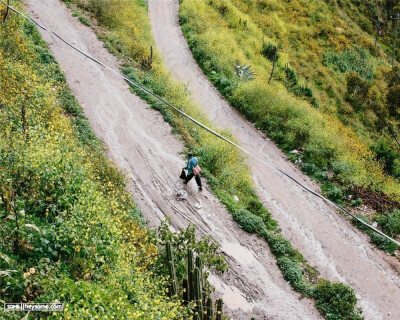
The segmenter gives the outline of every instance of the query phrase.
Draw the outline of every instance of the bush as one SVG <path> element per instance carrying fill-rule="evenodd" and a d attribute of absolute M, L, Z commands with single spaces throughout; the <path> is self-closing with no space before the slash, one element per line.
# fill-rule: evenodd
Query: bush
<path fill-rule="evenodd" d="M 283 274 L 285 279 L 291 283 L 291 284 L 295 284 L 301 282 L 302 278 L 302 271 L 299 265 L 298 261 L 297 261 L 285 256 L 278 258 L 277 263 Z"/>
<path fill-rule="evenodd" d="M 388 213 L 384 215 L 379 215 L 374 218 L 385 233 L 392 237 L 397 237 L 400 233 L 400 209 L 395 209 L 392 213 Z"/>
<path fill-rule="evenodd" d="M 343 197 L 343 191 L 341 187 L 339 185 L 328 182 L 323 184 L 322 189 L 326 195 L 329 199 L 335 202 L 341 202 Z"/>
<path fill-rule="evenodd" d="M 260 233 L 261 236 L 265 238 L 268 243 L 270 247 L 272 252 L 278 257 L 285 256 L 290 257 L 294 257 L 298 255 L 298 254 L 289 241 L 284 238 L 281 234 L 275 234 L 272 232 L 265 229 L 263 229 Z"/>
<path fill-rule="evenodd" d="M 368 80 L 372 79 L 373 75 L 373 72 L 369 64 L 367 53 L 362 47 L 353 47 L 355 48 L 345 50 L 341 53 L 337 54 L 332 52 L 326 52 L 324 55 L 324 62 L 326 66 L 330 65 L 342 73 L 345 73 L 353 71 L 358 73 L 362 77 Z"/>
<path fill-rule="evenodd" d="M 261 54 L 266 58 L 273 62 L 278 60 L 279 58 L 278 50 L 277 46 L 270 43 L 263 43 Z"/>
<path fill-rule="evenodd" d="M 325 280 L 320 280 L 314 290 L 314 296 L 316 300 L 316 308 L 329 320 L 358 320 L 363 319 L 360 315 L 362 310 L 356 308 L 357 300 L 354 291 L 347 285 L 340 283 L 335 283 Z"/>
<path fill-rule="evenodd" d="M 383 165 L 383 167 L 386 172 L 395 176 L 397 175 L 396 168 L 396 159 L 400 158 L 400 154 L 391 148 L 389 144 L 382 140 L 378 140 L 378 141 L 375 145 L 371 147 L 372 151 L 376 154 L 377 158 Z"/>
<path fill-rule="evenodd" d="M 244 209 L 239 209 L 234 211 L 233 216 L 234 220 L 238 223 L 239 227 L 246 231 L 250 233 L 253 233 L 259 231 L 264 225 L 263 220 L 261 217 L 257 216 L 249 211 Z"/>
<path fill-rule="evenodd" d="M 399 235 L 400 221 L 400 217 L 399 210 L 395 210 L 393 213 L 386 215 L 379 215 L 375 217 L 375 218 L 383 232 L 395 238 L 398 233 Z M 375 244 L 378 248 L 384 250 L 390 254 L 394 254 L 395 250 L 399 249 L 397 245 L 388 239 L 375 232 L 368 227 L 364 225 L 356 220 L 353 220 L 353 223 L 361 230 L 367 233 L 370 237 L 371 242 Z M 367 217 L 362 215 L 357 215 L 358 218 L 366 223 L 371 224 Z"/>
<path fill-rule="evenodd" d="M 378 248 L 384 250 L 389 253 L 393 255 L 395 254 L 396 249 L 398 249 L 398 246 L 394 243 L 385 237 L 381 236 L 381 235 L 374 232 L 371 232 L 370 235 L 371 242 L 375 244 Z"/>

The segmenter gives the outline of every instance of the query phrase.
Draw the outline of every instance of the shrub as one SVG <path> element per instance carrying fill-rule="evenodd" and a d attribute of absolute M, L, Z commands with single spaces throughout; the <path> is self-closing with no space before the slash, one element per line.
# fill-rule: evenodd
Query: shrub
<path fill-rule="evenodd" d="M 398 248 L 398 246 L 394 243 L 385 237 L 382 236 L 372 231 L 370 233 L 370 238 L 372 243 L 373 243 L 380 249 L 384 250 L 389 253 L 393 255 L 395 254 L 395 252 Z"/>
<path fill-rule="evenodd" d="M 239 209 L 234 211 L 233 216 L 234 220 L 238 223 L 239 227 L 246 231 L 250 233 L 253 233 L 259 231 L 264 226 L 263 219 L 247 210 L 243 209 Z"/>
<path fill-rule="evenodd" d="M 261 54 L 266 58 L 273 62 L 278 60 L 279 58 L 278 50 L 277 46 L 270 43 L 263 43 Z"/>
<path fill-rule="evenodd" d="M 285 279 L 291 283 L 292 284 L 296 284 L 302 281 L 302 271 L 299 265 L 298 261 L 297 261 L 285 256 L 278 258 L 277 263 L 283 274 Z"/>
<path fill-rule="evenodd" d="M 357 46 L 351 49 L 347 49 L 342 52 L 338 54 L 331 52 L 326 52 L 324 55 L 324 61 L 325 65 L 329 66 L 330 65 L 342 73 L 345 73 L 353 71 L 358 73 L 362 77 L 369 80 L 373 78 L 373 72 L 369 64 L 367 53 L 362 47 Z"/>
<path fill-rule="evenodd" d="M 338 185 L 333 183 L 328 182 L 323 184 L 322 189 L 328 198 L 333 201 L 337 202 L 341 202 L 343 197 L 343 192 L 342 188 Z"/>
<path fill-rule="evenodd" d="M 398 237 L 396 236 L 400 234 L 400 209 L 397 209 L 390 213 L 385 214 L 376 216 L 375 219 L 379 225 L 385 233 L 392 237 Z"/>
<path fill-rule="evenodd" d="M 357 300 L 354 291 L 347 285 L 340 283 L 335 283 L 325 280 L 320 280 L 314 290 L 314 296 L 316 300 L 316 308 L 329 320 L 357 320 L 364 319 L 360 316 L 361 310 L 356 308 Z"/>
<path fill-rule="evenodd" d="M 368 92 L 370 88 L 370 85 L 368 81 L 361 78 L 358 73 L 354 72 L 350 72 L 346 79 L 347 85 L 347 91 L 345 97 L 346 101 L 350 103 L 353 107 L 356 112 L 360 110 L 365 106 L 367 97 L 368 97 Z"/>
<path fill-rule="evenodd" d="M 383 141 L 385 140 L 379 139 L 376 144 L 371 147 L 372 151 L 376 154 L 377 158 L 383 165 L 383 167 L 386 172 L 395 176 L 397 176 L 397 172 L 396 159 L 400 158 L 400 154 L 391 148 L 390 146 L 387 142 Z"/>
<path fill-rule="evenodd" d="M 268 243 L 270 247 L 272 252 L 278 257 L 285 256 L 289 257 L 293 257 L 297 256 L 297 253 L 289 241 L 284 238 L 281 234 L 275 234 L 272 232 L 264 229 L 260 234 L 260 235 L 264 237 Z"/>

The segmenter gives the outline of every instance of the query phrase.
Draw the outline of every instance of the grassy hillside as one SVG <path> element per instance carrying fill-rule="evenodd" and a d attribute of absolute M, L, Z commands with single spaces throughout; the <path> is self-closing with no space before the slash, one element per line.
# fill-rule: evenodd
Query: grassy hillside
<path fill-rule="evenodd" d="M 391 215 L 391 231 L 384 225 L 379 223 L 382 216 L 399 206 L 400 194 L 399 170 L 400 166 L 399 124 L 400 118 L 400 74 L 398 66 L 391 68 L 385 46 L 379 43 L 375 52 L 374 38 L 362 28 L 361 17 L 363 11 L 357 10 L 358 14 L 356 19 L 352 17 L 354 6 L 348 1 L 337 2 L 300 0 L 296 1 L 264 0 L 248 1 L 230 0 L 194 1 L 182 0 L 180 10 L 180 23 L 194 56 L 209 78 L 229 102 L 269 135 L 305 172 L 320 182 L 324 193 L 332 200 L 357 205 L 363 201 L 367 204 L 371 204 L 376 213 L 366 219 L 378 222 L 384 231 L 396 238 L 400 232 L 399 213 L 395 210 Z M 387 251 L 394 252 L 395 246 L 386 247 Z M 297 149 L 298 153 L 288 154 L 292 149 Z"/>
<path fill-rule="evenodd" d="M 400 200 L 399 167 L 399 149 L 392 133 L 398 134 L 398 111 L 392 99 L 387 99 L 391 87 L 393 96 L 397 96 L 398 71 L 389 66 L 386 56 L 380 48 L 378 54 L 374 55 L 374 39 L 362 29 L 340 6 L 321 1 L 287 1 L 273 0 L 239 1 L 234 0 L 190 1 L 182 0 L 180 18 L 185 34 L 197 60 L 214 83 L 230 102 L 270 135 L 285 150 L 300 149 L 304 170 L 317 177 L 332 176 L 342 184 L 357 185 L 370 190 L 381 191 L 393 199 Z M 237 75 L 236 66 L 251 66 L 250 70 L 256 74 L 251 78 Z M 276 60 L 273 76 L 270 81 L 274 60 Z"/>
<path fill-rule="evenodd" d="M 125 179 L 106 158 L 99 142 L 94 136 L 79 106 L 66 85 L 64 77 L 33 25 L 12 14 L 5 24 L 0 24 L 0 248 L 0 302 L 48 302 L 60 301 L 65 303 L 65 310 L 62 314 L 63 319 L 182 319 L 188 312 L 178 301 L 168 298 L 166 273 L 160 273 L 160 263 L 157 259 L 158 249 L 155 239 L 143 225 L 140 213 L 125 189 Z M 5 313 L 1 307 L 0 319 L 21 319 L 22 313 Z M 41 319 L 60 319 L 60 314 L 41 313 Z"/>

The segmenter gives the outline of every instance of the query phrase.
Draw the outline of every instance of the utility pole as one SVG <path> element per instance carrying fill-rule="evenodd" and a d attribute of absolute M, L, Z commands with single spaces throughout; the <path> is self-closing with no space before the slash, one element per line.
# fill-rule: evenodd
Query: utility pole
<path fill-rule="evenodd" d="M 396 21 L 395 32 L 394 43 L 393 50 L 392 67 L 394 66 L 395 57 L 396 45 L 397 37 L 398 27 L 398 23 L 400 19 L 400 15 L 398 12 L 397 17 L 394 17 L 390 16 L 391 19 L 395 21 Z"/>
<path fill-rule="evenodd" d="M 379 16 L 377 15 L 375 16 L 376 26 L 376 33 L 375 46 L 374 51 L 376 55 L 376 49 L 378 40 L 379 40 L 380 31 L 380 27 L 381 21 L 380 23 Z"/>

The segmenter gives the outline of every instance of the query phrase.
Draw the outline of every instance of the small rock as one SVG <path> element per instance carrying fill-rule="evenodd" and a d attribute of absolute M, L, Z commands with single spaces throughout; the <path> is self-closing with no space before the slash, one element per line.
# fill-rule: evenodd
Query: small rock
<path fill-rule="evenodd" d="M 235 196 L 234 194 L 233 199 L 235 202 L 239 202 L 239 199 L 236 194 Z"/>
<path fill-rule="evenodd" d="M 176 199 L 179 201 L 182 201 L 186 199 L 187 197 L 187 192 L 184 190 L 179 190 L 176 195 Z"/>
<path fill-rule="evenodd" d="M 203 206 L 199 203 L 196 203 L 194 206 L 195 209 L 201 209 L 202 207 Z"/>

